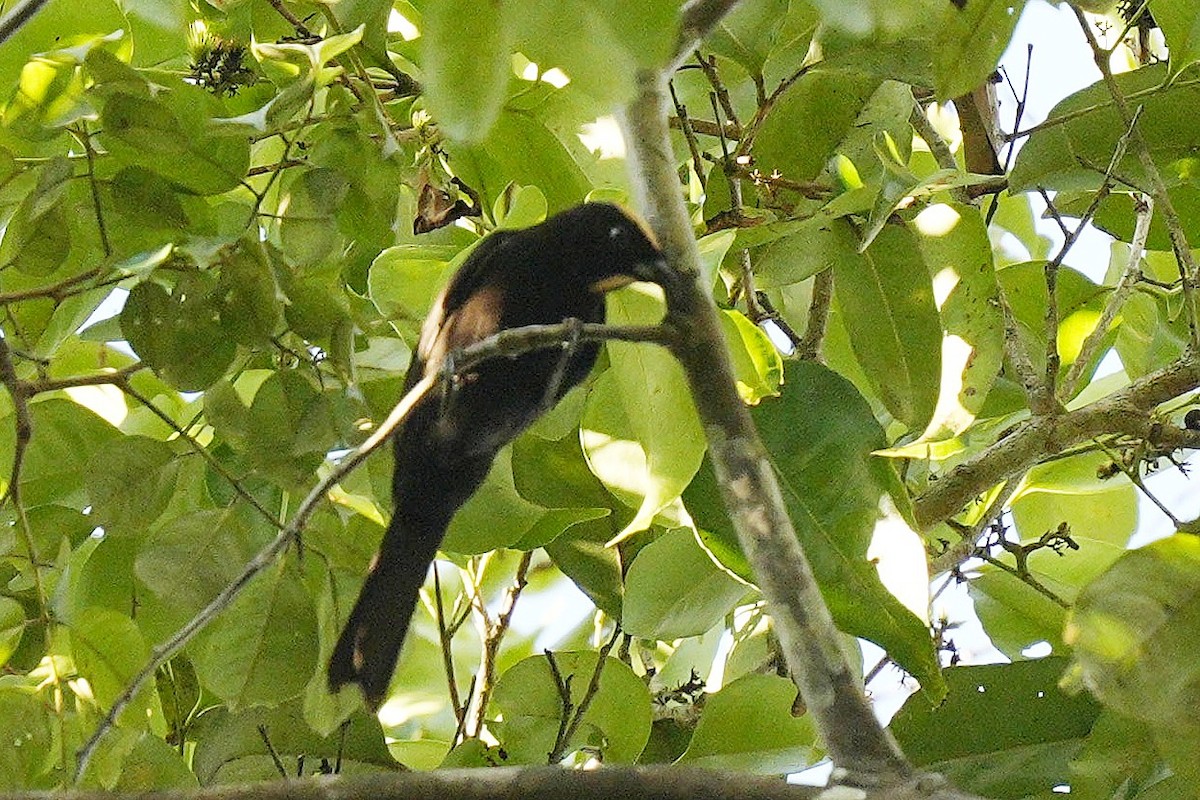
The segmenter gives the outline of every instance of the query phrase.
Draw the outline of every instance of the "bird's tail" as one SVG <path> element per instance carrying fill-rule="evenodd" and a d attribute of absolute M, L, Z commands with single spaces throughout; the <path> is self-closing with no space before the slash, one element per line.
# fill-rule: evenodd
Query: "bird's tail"
<path fill-rule="evenodd" d="M 331 656 L 328 671 L 328 685 L 335 692 L 348 683 L 359 683 L 368 707 L 375 711 L 383 702 L 423 584 L 441 538 L 441 530 L 432 535 L 415 531 L 397 515 L 393 518 L 385 535 L 383 546 L 371 566 L 358 598 Z"/>

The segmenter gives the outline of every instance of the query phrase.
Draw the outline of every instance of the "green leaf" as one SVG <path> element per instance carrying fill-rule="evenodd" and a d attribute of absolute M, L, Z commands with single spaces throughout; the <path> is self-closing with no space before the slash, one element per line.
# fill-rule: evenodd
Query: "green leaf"
<path fill-rule="evenodd" d="M 579 524 L 545 545 L 546 552 L 557 568 L 570 578 L 597 608 L 614 618 L 621 618 L 623 601 L 623 568 L 618 548 L 605 545 L 616 532 L 606 518 Z"/>
<path fill-rule="evenodd" d="M 543 516 L 543 509 L 525 500 L 518 494 L 513 482 L 512 451 L 505 448 L 495 460 L 486 480 L 454 517 L 441 544 L 444 551 L 469 555 L 476 555 L 500 548 L 512 546 L 522 539 Z"/>
<path fill-rule="evenodd" d="M 1005 572 L 992 568 L 980 569 L 980 574 L 969 581 L 968 586 L 975 610 L 989 638 L 995 647 L 1011 659 L 1019 660 L 1030 646 L 1042 642 L 1050 643 L 1053 653 L 1061 655 L 1067 652 L 1062 640 L 1062 632 L 1066 617 L 1066 610 L 1028 584 Z"/>
<path fill-rule="evenodd" d="M 85 478 L 96 524 L 104 526 L 108 533 L 117 534 L 128 531 L 139 531 L 156 520 L 165 510 L 175 489 L 178 471 L 174 451 L 165 443 L 139 436 L 127 436 L 110 443 L 95 454 L 89 462 Z"/>
<path fill-rule="evenodd" d="M 1045 262 L 1036 261 L 1012 265 L 997 272 L 997 278 L 1017 322 L 1019 332 L 1036 370 L 1043 371 L 1045 366 L 1045 319 L 1047 303 L 1047 292 L 1044 277 Z M 1093 329 L 1102 312 L 1107 292 L 1078 271 L 1065 267 L 1059 267 L 1056 294 L 1059 317 L 1057 344 L 1063 366 L 1060 375 L 1064 375 L 1079 353 L 1083 340 Z M 1101 347 L 1095 357 L 1097 361 L 1106 348 Z"/>
<path fill-rule="evenodd" d="M 80 14 L 78 3 L 73 0 L 50 0 L 6 41 L 0 56 L 0 84 L 6 91 L 17 84 L 19 74 L 31 54 L 52 51 L 95 40 L 97 33 L 107 34 L 120 30 L 128 30 L 128 19 L 114 0 L 98 0 L 88 7 L 88 14 Z M 117 48 L 127 56 L 133 43 L 126 37 Z"/>
<path fill-rule="evenodd" d="M 1154 784 L 1163 771 L 1149 731 L 1144 724 L 1106 709 L 1099 716 L 1085 740 L 1082 748 L 1070 764 L 1072 793 L 1085 798 L 1108 798 L 1120 796 L 1117 792 L 1124 784 L 1136 793 L 1138 788 Z M 1126 796 L 1145 798 L 1143 792 Z M 1185 794 L 1171 795 L 1182 800 Z"/>
<path fill-rule="evenodd" d="M 777 170 L 786 178 L 802 181 L 814 179 L 820 173 L 878 85 L 875 79 L 855 72 L 817 67 L 807 72 L 782 95 L 765 118 L 754 141 L 753 150 L 756 164 L 765 174 Z"/>
<path fill-rule="evenodd" d="M 282 203 L 286 210 L 280 222 L 279 235 L 284 255 L 293 263 L 300 266 L 316 264 L 340 249 L 341 240 L 334 218 L 346 196 L 350 187 L 345 178 L 335 169 L 317 168 L 304 171 L 291 182 Z"/>
<path fill-rule="evenodd" d="M 522 186 L 515 189 L 511 196 L 507 193 L 500 197 L 492 213 L 500 228 L 518 230 L 538 224 L 545 220 L 548 210 L 547 202 L 543 193 L 536 186 Z"/>
<path fill-rule="evenodd" d="M 26 450 L 21 473 L 21 497 L 27 508 L 55 503 L 82 510 L 90 501 L 85 486 L 88 460 L 120 437 L 118 431 L 90 410 L 69 400 L 54 398 L 30 404 L 31 429 L 36 432 Z M 5 421 L 0 427 L 0 463 L 11 464 L 14 450 L 13 421 Z M 3 477 L 7 486 L 7 469 Z"/>
<path fill-rule="evenodd" d="M 851 227 L 842 220 L 831 220 L 818 215 L 794 229 L 789 233 L 757 250 L 753 258 L 756 282 L 760 288 L 772 288 L 794 284 L 809 278 L 827 268 L 840 264 L 854 268 L 859 261 L 858 241 Z"/>
<path fill-rule="evenodd" d="M 760 75 L 775 42 L 778 31 L 789 8 L 789 0 L 770 0 L 769 2 L 747 3 L 736 5 L 731 12 L 724 16 L 713 31 L 706 38 L 705 45 L 718 55 L 733 60 L 744 68 L 750 75 Z M 719 174 L 722 170 L 715 170 L 713 174 Z"/>
<path fill-rule="evenodd" d="M 500 113 L 486 140 L 473 150 L 482 150 L 488 159 L 494 162 L 508 179 L 524 186 L 536 186 L 545 196 L 551 214 L 576 205 L 592 188 L 591 183 L 576 159 L 560 139 L 541 117 L 533 113 L 506 109 Z"/>
<path fill-rule="evenodd" d="M 47 774 L 46 757 L 54 745 L 61 721 L 39 696 L 19 687 L 4 687 L 0 692 L 0 724 L 7 733 L 10 745 L 0 748 L 0 785 L 10 789 L 37 787 L 50 789 L 55 786 L 54 778 Z"/>
<path fill-rule="evenodd" d="M 597 0 L 520 0 L 510 5 L 516 49 L 536 63 L 542 71 L 557 67 L 571 79 L 566 91 L 572 94 L 582 93 L 595 114 L 607 113 L 628 97 L 633 88 L 633 76 L 638 66 L 660 68 L 669 55 L 677 37 L 679 5 L 671 0 L 601 2 Z"/>
<path fill-rule="evenodd" d="M 720 319 L 733 364 L 739 394 L 747 404 L 755 404 L 763 398 L 778 394 L 783 372 L 782 356 L 765 332 L 737 310 L 722 309 Z"/>
<path fill-rule="evenodd" d="M 451 137 L 468 142 L 482 141 L 495 123 L 506 98 L 512 70 L 510 65 L 511 43 L 510 23 L 505 17 L 505 6 L 494 2 L 479 3 L 474 0 L 435 0 L 424 5 L 423 49 L 423 69 L 425 77 L 425 95 L 435 119 Z"/>
<path fill-rule="evenodd" d="M 1192 654 L 1200 633 L 1200 541 L 1193 535 L 1177 534 L 1126 554 L 1081 593 L 1068 619 L 1065 638 L 1074 648 L 1074 663 L 1070 680 L 1072 687 L 1085 686 L 1110 708 L 1149 725 L 1175 771 L 1196 781 L 1198 773 L 1194 755 L 1200 748 L 1200 721 L 1194 712 L 1200 702 L 1200 674 Z"/>
<path fill-rule="evenodd" d="M 1060 101 L 1051 112 L 1043 126 L 1029 138 L 1020 151 L 1010 178 L 1010 192 L 1028 191 L 1038 186 L 1063 191 L 1086 191 L 1099 189 L 1118 141 L 1126 134 L 1126 127 L 1113 105 L 1110 94 L 1102 80 Z M 1200 113 L 1200 85 L 1193 81 L 1183 81 L 1164 88 L 1168 76 L 1166 64 L 1158 64 L 1117 75 L 1115 79 L 1130 108 L 1143 107 L 1137 126 L 1156 164 L 1171 185 L 1189 177 L 1193 168 L 1195 151 L 1200 145 L 1200 133 L 1192 123 Z M 1136 186 L 1145 185 L 1145 171 L 1130 147 L 1114 171 L 1123 182 Z"/>
<path fill-rule="evenodd" d="M 930 19 L 936 19 L 936 12 L 941 10 L 943 4 L 924 0 L 914 0 L 899 5 L 889 0 L 811 0 L 820 12 L 823 22 L 850 35 L 862 38 L 873 35 L 891 38 L 902 38 L 913 35 L 928 26 Z"/>
<path fill-rule="evenodd" d="M 279 774 L 271 757 L 272 751 L 287 764 L 295 765 L 302 755 L 314 771 L 324 758 L 332 763 L 341 757 L 346 772 L 362 772 L 364 764 L 394 770 L 396 763 L 389 753 L 378 718 L 361 710 L 350 716 L 345 727 L 322 737 L 307 726 L 299 702 L 290 702 L 274 708 L 253 708 L 234 713 L 223 707 L 213 708 L 200 716 L 194 731 L 196 746 L 193 761 L 193 768 L 202 785 L 247 783 L 253 781 L 278 780 Z M 264 732 L 271 745 L 264 742 Z"/>
<path fill-rule="evenodd" d="M 197 287 L 195 294 L 183 291 L 173 294 L 156 282 L 144 281 L 133 288 L 121 313 L 121 328 L 130 345 L 143 361 L 160 373 L 163 378 L 185 391 L 203 390 L 223 375 L 235 355 L 236 345 L 221 327 L 218 309 L 214 307 L 214 300 Z"/>
<path fill-rule="evenodd" d="M 73 175 L 73 168 L 67 159 L 59 157 L 50 161 L 37 172 L 37 184 L 33 191 L 25 196 L 7 223 L 0 246 L 0 266 L 13 265 L 22 272 L 37 277 L 43 277 L 55 272 L 67 258 L 71 245 L 71 230 L 61 201 Z"/>
<path fill-rule="evenodd" d="M 498 724 L 497 734 L 509 756 L 508 764 L 544 764 L 556 741 L 563 712 L 562 696 L 546 655 L 538 655 L 520 661 L 502 674 L 495 687 L 492 700 L 504 720 Z M 605 763 L 632 763 L 645 747 L 651 728 L 650 696 L 642 680 L 626 665 L 614 658 L 606 658 L 600 672 L 599 687 L 595 692 L 575 736 L 564 752 L 568 753 L 583 747 L 600 751 Z M 588 691 L 600 657 L 596 652 L 554 652 L 554 659 L 560 677 L 568 683 L 572 706 L 576 709 Z"/>
<path fill-rule="evenodd" d="M 198 780 L 178 750 L 156 735 L 148 732 L 142 735 L 123 763 L 119 779 L 113 790 L 119 792 L 146 792 L 176 789 L 199 789 Z"/>
<path fill-rule="evenodd" d="M 1134 292 L 1126 301 L 1122 308 L 1114 346 L 1129 377 L 1136 379 L 1165 366 L 1183 355 L 1188 347 L 1188 335 L 1186 315 L 1171 315 L 1166 298 L 1154 297 Z"/>
<path fill-rule="evenodd" d="M 0 597 L 0 666 L 7 664 L 11 656 L 17 649 L 21 641 L 27 621 L 24 608 L 18 601 L 9 597 Z"/>
<path fill-rule="evenodd" d="M 977 209 L 946 204 L 928 206 L 910 225 L 930 275 L 943 329 L 940 389 L 933 417 L 920 439 L 937 442 L 965 431 L 982 407 L 1003 362 L 1003 318 L 997 302 L 997 285 L 990 242 L 985 224 Z"/>
<path fill-rule="evenodd" d="M 134 570 L 139 580 L 180 614 L 189 616 L 199 610 L 210 601 L 235 578 L 264 542 L 261 520 L 252 524 L 247 512 L 234 509 L 223 511 L 198 511 L 170 519 L 161 525 L 137 555 Z"/>
<path fill-rule="evenodd" d="M 70 631 L 71 650 L 80 676 L 86 678 L 99 708 L 108 709 L 116 698 L 125 690 L 133 676 L 143 668 L 149 657 L 149 650 L 136 624 L 129 617 L 109 609 L 94 607 L 83 610 L 74 616 Z M 143 688 L 119 715 L 123 725 L 135 726 L 146 724 L 151 695 Z"/>
<path fill-rule="evenodd" d="M 928 271 L 912 268 L 923 260 L 916 237 L 905 227 L 887 224 L 856 264 L 835 262 L 835 297 L 848 329 L 854 353 L 888 410 L 911 429 L 924 429 L 936 407 L 941 370 L 940 357 L 942 334 Z"/>
<path fill-rule="evenodd" d="M 1100 712 L 1098 705 L 1085 695 L 1068 696 L 1056 684 L 1066 665 L 1064 658 L 1047 658 L 1042 660 L 945 669 L 949 691 L 946 701 L 932 709 L 924 698 L 912 696 L 892 721 L 891 729 L 908 758 L 917 766 L 942 773 L 961 789 L 993 798 L 1020 798 L 1047 793 L 1056 786 L 1070 783 L 1068 764 Z"/>
<path fill-rule="evenodd" d="M 792 682 L 776 675 L 747 675 L 725 686 L 719 691 L 707 697 L 702 715 L 688 747 L 677 763 L 699 768 L 768 774 L 785 774 L 798 771 L 814 762 L 817 750 L 816 735 L 810 715 L 795 716 L 792 709 L 798 691 Z"/>
<path fill-rule="evenodd" d="M 946 100 L 965 94 L 984 84 L 994 70 L 1008 45 L 1025 5 L 1025 0 L 966 0 L 965 4 L 950 3 L 945 6 L 937 29 L 934 56 L 935 87 L 939 100 Z"/>
<path fill-rule="evenodd" d="M 450 276 L 449 262 L 455 258 L 456 250 L 442 246 L 401 245 L 383 250 L 372 262 L 368 278 L 368 294 L 378 310 L 385 318 L 405 320 L 416 326 L 424 319 L 438 290 Z"/>
<path fill-rule="evenodd" d="M 1155 22 L 1161 29 L 1170 54 L 1170 67 L 1172 80 L 1188 67 L 1200 60 L 1200 8 L 1187 0 L 1155 0 L 1150 5 Z"/>
<path fill-rule="evenodd" d="M 198 87 L 178 86 L 172 91 L 154 99 L 117 92 L 111 95 L 104 104 L 101 116 L 103 140 L 113 155 L 128 163 L 141 164 L 188 191 L 202 195 L 220 194 L 241 184 L 249 165 L 249 142 L 243 132 L 216 130 L 203 112 L 206 95 Z M 195 108 L 185 109 L 188 103 L 196 103 Z M 182 119 L 177 113 L 186 110 Z"/>
<path fill-rule="evenodd" d="M 304 689 L 316 667 L 317 622 L 312 598 L 304 589 L 291 565 L 286 561 L 263 572 L 240 593 L 228 609 L 188 647 L 198 675 L 205 688 L 225 701 L 232 710 L 258 705 L 274 706 L 299 695 Z"/>
<path fill-rule="evenodd" d="M 248 463 L 285 487 L 304 487 L 312 482 L 317 468 L 325 459 L 326 454 L 337 442 L 335 411 L 330 405 L 329 399 L 315 388 L 310 377 L 298 370 L 282 370 L 271 374 L 256 391 L 246 419 L 248 435 L 245 453 Z"/>
<path fill-rule="evenodd" d="M 797 361 L 786 366 L 784 390 L 779 398 L 763 400 L 752 413 L 779 477 L 789 513 L 836 624 L 846 632 L 876 642 L 920 682 L 927 697 L 936 700 L 944 691 L 934 650 L 926 626 L 887 591 L 867 553 L 884 496 L 898 483 L 890 461 L 872 454 L 887 442 L 867 403 L 849 382 L 821 365 Z M 684 496 L 688 509 L 707 548 L 721 563 L 744 579 L 753 581 L 707 466 Z"/>
<path fill-rule="evenodd" d="M 616 538 L 621 538 L 648 527 L 658 512 L 677 499 L 698 469 L 705 447 L 705 438 L 687 387 L 687 381 L 677 360 L 665 349 L 638 343 L 613 342 L 608 343 L 609 368 L 595 381 L 585 409 L 581 439 L 591 470 L 621 499 L 637 507 L 638 513 Z M 662 298 L 631 287 L 608 296 L 608 323 L 619 325 L 647 324 L 662 319 Z"/>
<path fill-rule="evenodd" d="M 639 551 L 628 570 L 622 624 L 624 630 L 635 637 L 668 641 L 684 637 L 699 636 L 721 621 L 747 592 L 747 587 L 719 567 L 697 544 L 693 533 L 686 529 L 676 529 L 657 539 Z"/>

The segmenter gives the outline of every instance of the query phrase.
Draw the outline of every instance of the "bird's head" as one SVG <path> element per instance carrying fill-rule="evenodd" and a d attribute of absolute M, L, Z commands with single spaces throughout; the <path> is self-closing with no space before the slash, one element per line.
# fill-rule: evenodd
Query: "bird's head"
<path fill-rule="evenodd" d="M 617 206 L 609 203 L 596 202 L 583 204 L 558 215 L 549 221 L 559 227 L 558 235 L 577 246 L 572 260 L 583 273 L 581 277 L 593 293 L 604 293 L 637 281 L 646 281 L 662 285 L 669 276 L 669 268 L 649 231 L 638 221 Z"/>

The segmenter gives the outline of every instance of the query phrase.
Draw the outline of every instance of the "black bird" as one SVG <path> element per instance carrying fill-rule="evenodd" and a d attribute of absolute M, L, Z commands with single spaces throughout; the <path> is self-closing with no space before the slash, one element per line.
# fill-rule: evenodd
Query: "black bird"
<path fill-rule="evenodd" d="M 328 681 L 332 692 L 351 682 L 359 683 L 368 705 L 375 710 L 384 699 L 421 587 L 451 518 L 483 482 L 497 453 L 590 373 L 599 351 L 598 342 L 582 342 L 569 352 L 557 347 L 481 362 L 441 396 L 436 392 L 417 405 L 394 439 L 393 515 L 355 605 L 330 659 Z M 638 280 L 659 282 L 667 274 L 659 251 L 637 223 L 614 205 L 588 202 L 524 230 L 496 232 L 480 242 L 442 292 L 425 321 L 405 383 L 405 392 L 426 376 L 442 370 L 447 357 L 504 329 L 536 324 L 553 324 L 574 318 L 588 323 L 605 320 L 604 292 Z"/>

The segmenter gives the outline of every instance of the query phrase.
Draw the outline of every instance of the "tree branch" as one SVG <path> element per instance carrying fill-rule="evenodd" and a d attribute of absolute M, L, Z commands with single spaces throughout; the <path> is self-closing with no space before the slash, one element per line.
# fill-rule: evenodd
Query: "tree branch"
<path fill-rule="evenodd" d="M 1179 215 L 1146 141 L 1137 125 L 1138 112 L 1132 112 L 1112 72 L 1109 53 L 1099 45 L 1082 11 L 1072 4 L 1072 9 L 1093 53 L 1094 59 L 1115 106 L 1128 132 L 1128 142 L 1146 174 L 1151 194 L 1166 224 L 1174 253 L 1178 262 L 1182 283 L 1182 290 L 1187 311 L 1190 336 L 1189 340 L 1192 351 L 1200 349 L 1200 301 L 1197 297 L 1197 283 L 1200 279 L 1200 271 L 1194 258 Z"/>
<path fill-rule="evenodd" d="M 1155 423 L 1150 414 L 1158 405 L 1200 386 L 1200 358 L 1190 357 L 1177 361 L 1163 369 L 1140 378 L 1127 387 L 1085 407 L 1056 416 L 1037 417 L 1019 425 L 1016 429 L 977 455 L 965 461 L 944 475 L 913 503 L 918 524 L 926 528 L 957 515 L 974 497 L 1001 482 L 1017 476 L 1047 458 L 1103 434 L 1124 434 L 1168 447 L 1200 448 L 1200 433 Z"/>
<path fill-rule="evenodd" d="M 242 572 L 188 622 L 154 650 L 149 661 L 132 679 L 79 752 L 74 781 L 78 785 L 102 739 L 147 680 L 232 602 L 256 575 L 271 565 L 292 543 L 304 529 L 319 503 L 334 486 L 356 468 L 394 433 L 421 400 L 450 375 L 440 371 L 422 379 L 401 399 L 375 431 L 331 470 L 306 496 L 287 525 L 247 563 Z M 576 337 L 590 341 L 614 340 L 665 343 L 672 340 L 669 326 L 636 326 L 622 327 L 564 322 L 556 325 L 539 325 L 507 330 L 465 349 L 454 358 L 456 376 L 491 358 L 509 357 L 534 350 L 560 346 Z"/>
<path fill-rule="evenodd" d="M 379 773 L 311 779 L 256 783 L 251 792 L 256 800 L 426 800 L 431 797 L 458 800 L 564 800 L 611 800 L 696 800 L 835 800 L 827 788 L 789 784 L 777 777 L 666 766 L 643 768 L 613 766 L 595 770 L 573 770 L 554 767 L 510 767 Z M 839 797 L 857 800 L 960 800 L 964 796 L 929 781 L 903 789 L 870 790 Z M 246 795 L 246 787 L 213 786 L 201 789 L 157 791 L 150 795 L 159 800 L 228 800 L 240 793 Z M 113 800 L 114 794 L 106 791 L 55 791 L 54 800 Z M 6 793 L 7 800 L 46 800 L 47 792 Z"/>
<path fill-rule="evenodd" d="M 43 7 L 48 0 L 24 0 L 0 21 L 0 44 L 6 42 Z"/>
<path fill-rule="evenodd" d="M 1100 318 L 1082 345 L 1079 353 L 1065 377 L 1059 393 L 1060 399 L 1064 401 L 1074 396 L 1080 387 L 1083 371 L 1098 353 L 1101 344 L 1107 336 L 1111 325 L 1142 276 L 1141 264 L 1153 214 L 1153 199 L 1142 195 L 1135 195 L 1137 218 L 1126 267 L 1117 285 L 1107 300 Z"/>
<path fill-rule="evenodd" d="M 636 187 L 642 194 L 642 206 L 677 280 L 667 287 L 668 320 L 680 333 L 674 351 L 684 369 L 708 439 L 709 451 L 733 525 L 772 614 L 790 671 L 838 769 L 836 782 L 869 786 L 902 783 L 915 774 L 887 732 L 878 723 L 859 686 L 858 675 L 841 651 L 837 632 L 784 506 L 779 485 L 748 411 L 737 394 L 731 366 L 713 303 L 699 282 L 698 254 L 689 218 L 683 202 L 668 134 L 665 75 L 645 70 L 638 77 L 638 94 L 623 114 L 623 127 Z M 727 8 L 729 3 L 713 3 L 705 5 Z"/>

